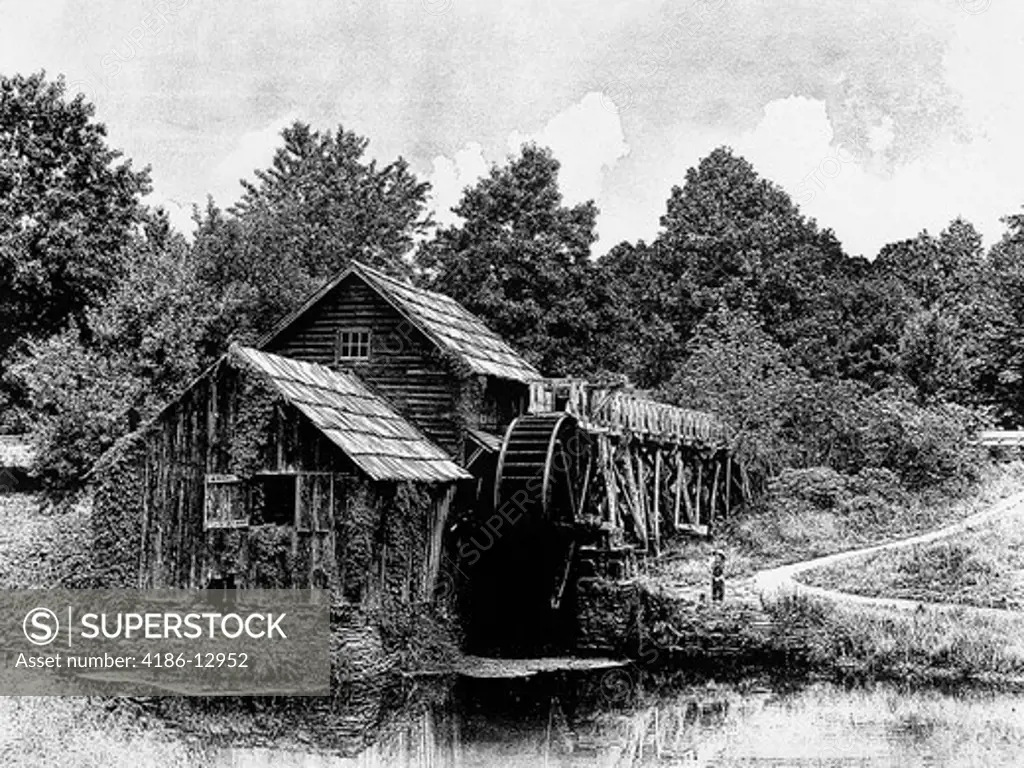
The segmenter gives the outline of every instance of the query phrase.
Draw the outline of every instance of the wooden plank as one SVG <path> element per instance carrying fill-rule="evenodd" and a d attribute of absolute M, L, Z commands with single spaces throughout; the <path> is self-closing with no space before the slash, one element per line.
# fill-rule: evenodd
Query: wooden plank
<path fill-rule="evenodd" d="M 731 483 L 732 471 L 732 456 L 727 454 L 726 459 L 725 495 L 724 501 L 725 503 L 725 507 L 724 511 L 726 519 L 730 518 L 731 510 L 731 503 L 732 487 Z"/>
<path fill-rule="evenodd" d="M 699 524 L 693 524 L 685 523 L 680 526 L 680 532 L 685 533 L 689 533 L 704 537 L 706 537 L 711 533 L 707 525 Z"/>
<path fill-rule="evenodd" d="M 715 465 L 714 477 L 711 490 L 709 508 L 709 515 L 708 522 L 709 526 L 714 524 L 717 516 L 718 498 L 719 483 L 721 471 L 721 463 L 719 460 Z"/>
<path fill-rule="evenodd" d="M 676 464 L 676 483 L 673 516 L 674 528 L 678 529 L 680 522 L 681 500 L 685 480 L 684 473 L 684 463 L 681 451 L 677 449 L 674 453 Z"/>
<path fill-rule="evenodd" d="M 588 452 L 587 464 L 582 487 L 578 509 L 576 515 L 576 519 L 582 519 L 587 502 L 591 476 L 595 459 Z"/>
<path fill-rule="evenodd" d="M 639 531 L 642 531 L 643 545 L 648 546 L 647 523 L 642 504 L 639 485 L 635 473 L 632 455 L 627 447 L 624 458 L 624 464 L 626 468 L 626 476 L 630 495 L 633 501 L 634 509 L 634 513 Z"/>
<path fill-rule="evenodd" d="M 661 476 L 662 454 L 661 447 L 655 449 L 653 488 L 653 501 L 652 508 L 654 532 L 654 545 L 656 551 L 660 551 L 661 536 L 660 529 L 661 507 L 660 509 L 661 493 Z"/>
<path fill-rule="evenodd" d="M 702 496 L 703 466 L 703 462 L 698 456 L 698 461 L 697 478 L 695 496 L 695 506 L 693 524 L 700 524 L 700 516 Z"/>

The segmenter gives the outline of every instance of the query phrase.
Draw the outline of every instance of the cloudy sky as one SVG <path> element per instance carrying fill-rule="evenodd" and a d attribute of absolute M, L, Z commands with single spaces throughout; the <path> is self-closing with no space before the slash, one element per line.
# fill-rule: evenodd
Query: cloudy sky
<path fill-rule="evenodd" d="M 320 3 L 277 0 L 0 0 L 0 72 L 58 72 L 93 100 L 114 144 L 141 165 L 152 165 L 156 200 L 170 207 L 184 227 L 191 205 L 211 194 L 224 206 L 238 198 L 238 180 L 268 163 L 283 127 L 297 118 L 324 129 L 342 125 L 371 139 L 370 154 L 386 161 L 402 154 L 433 186 L 438 218 L 446 222 L 462 188 L 529 138 L 550 146 L 562 162 L 562 189 L 570 202 L 593 198 L 601 209 L 599 254 L 620 241 L 652 238 L 672 185 L 683 182 L 686 170 L 717 145 L 728 144 L 793 195 L 805 212 L 835 230 L 849 252 L 872 257 L 885 242 L 941 229 L 954 215 L 966 216 L 992 241 L 1002 233 L 999 218 L 1024 206 L 1024 3 L 1001 0 L 591 0 L 338 0 Z"/>

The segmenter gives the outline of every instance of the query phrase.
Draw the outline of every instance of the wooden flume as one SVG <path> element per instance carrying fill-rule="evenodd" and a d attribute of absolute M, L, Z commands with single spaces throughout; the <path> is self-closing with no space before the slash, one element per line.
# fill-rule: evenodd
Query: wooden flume
<path fill-rule="evenodd" d="M 515 420 L 506 431 L 498 461 L 494 489 L 494 509 L 517 509 L 530 523 L 564 531 L 571 528 L 563 566 L 555 569 L 559 576 L 552 592 L 552 607 L 556 609 L 565 592 L 575 558 L 589 563 L 581 571 L 615 579 L 630 577 L 640 558 L 661 553 L 667 537 L 682 535 L 709 537 L 717 524 L 749 500 L 747 472 L 730 451 L 726 426 L 709 414 L 654 401 L 641 392 L 592 384 L 578 379 L 544 379 L 531 384 L 528 413 Z"/>

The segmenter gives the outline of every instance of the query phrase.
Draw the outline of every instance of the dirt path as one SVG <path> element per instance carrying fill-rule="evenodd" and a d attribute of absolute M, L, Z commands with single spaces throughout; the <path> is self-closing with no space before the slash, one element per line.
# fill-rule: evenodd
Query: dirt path
<path fill-rule="evenodd" d="M 941 610 L 969 610 L 977 613 L 1005 617 L 1008 612 L 1004 609 L 975 607 L 952 603 L 923 603 L 916 600 L 870 597 L 804 584 L 797 577 L 805 572 L 882 551 L 899 549 L 928 543 L 960 533 L 971 532 L 995 519 L 1010 515 L 1024 519 L 1024 493 L 1018 493 L 999 502 L 990 508 L 947 526 L 908 538 L 839 553 L 761 571 L 753 576 L 751 582 L 752 589 L 764 600 L 781 595 L 805 595 L 860 605 L 901 610 L 917 610 L 923 606 Z"/>

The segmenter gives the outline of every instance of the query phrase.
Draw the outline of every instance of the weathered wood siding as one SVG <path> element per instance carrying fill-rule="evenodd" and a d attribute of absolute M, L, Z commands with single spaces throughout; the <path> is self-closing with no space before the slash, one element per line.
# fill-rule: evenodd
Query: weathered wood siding
<path fill-rule="evenodd" d="M 510 423 L 518 416 L 526 412 L 529 404 L 529 386 L 524 383 L 482 376 L 464 386 L 462 411 L 468 415 L 468 425 L 493 434 L 503 434 Z"/>
<path fill-rule="evenodd" d="M 350 275 L 265 350 L 295 359 L 336 367 L 336 338 L 339 330 L 345 328 L 368 328 L 371 333 L 370 359 L 365 362 L 345 361 L 339 366 L 351 371 L 370 384 L 388 399 L 398 412 L 418 426 L 428 437 L 455 457 L 461 454 L 463 442 L 462 425 L 457 406 L 463 379 L 427 338 L 357 276 Z"/>
<path fill-rule="evenodd" d="M 378 602 L 388 595 L 406 601 L 431 599 L 441 556 L 439 535 L 444 528 L 453 487 L 372 482 L 291 405 L 282 401 L 254 374 L 223 362 L 168 408 L 147 434 L 140 562 L 140 586 L 202 588 L 211 580 L 233 576 L 237 588 L 327 587 L 348 601 L 363 604 Z M 299 476 L 298 524 L 246 524 L 235 527 L 204 527 L 208 475 L 238 476 L 247 510 L 251 508 L 254 478 L 275 473 Z M 316 506 L 316 515 L 303 514 L 309 504 Z"/>
<path fill-rule="evenodd" d="M 529 400 L 529 387 L 523 383 L 461 373 L 457 362 L 438 350 L 431 341 L 356 275 L 351 275 L 267 347 L 266 351 L 297 359 L 350 370 L 383 394 L 402 415 L 414 423 L 432 440 L 458 459 L 463 456 L 465 445 L 464 428 L 472 427 L 500 434 L 515 417 L 526 411 Z M 336 340 L 339 329 L 366 328 L 371 332 L 371 357 L 367 362 L 337 361 Z"/>

